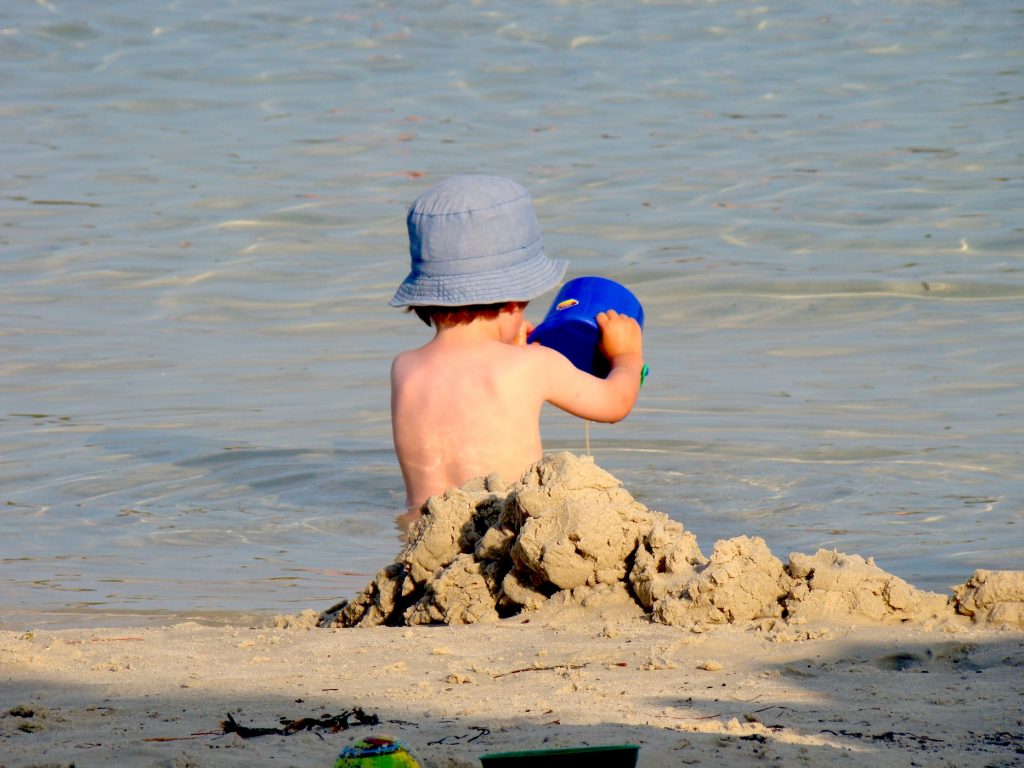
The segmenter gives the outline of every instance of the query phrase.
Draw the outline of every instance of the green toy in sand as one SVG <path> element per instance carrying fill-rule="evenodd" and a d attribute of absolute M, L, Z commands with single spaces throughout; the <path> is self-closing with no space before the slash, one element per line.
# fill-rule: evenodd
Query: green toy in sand
<path fill-rule="evenodd" d="M 421 764 L 409 745 L 393 736 L 377 735 L 363 738 L 344 748 L 339 755 L 333 768 L 421 768 Z"/>

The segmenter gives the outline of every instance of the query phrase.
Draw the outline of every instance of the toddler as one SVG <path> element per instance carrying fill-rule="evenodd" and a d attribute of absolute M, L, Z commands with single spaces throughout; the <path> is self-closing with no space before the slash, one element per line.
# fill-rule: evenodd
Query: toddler
<path fill-rule="evenodd" d="M 527 302 L 557 286 L 566 270 L 568 262 L 549 259 L 543 250 L 540 228 L 528 193 L 515 182 L 498 176 L 457 176 L 441 182 L 417 198 L 407 214 L 412 269 L 389 303 L 410 308 L 435 331 L 432 341 L 396 356 L 391 369 L 391 404 L 394 445 L 404 479 L 409 510 L 419 508 L 428 497 L 464 484 L 468 479 L 496 472 L 507 482 L 518 480 L 526 469 L 543 456 L 539 424 L 542 405 L 547 402 L 581 418 L 614 423 L 628 415 L 638 396 L 643 365 L 641 330 L 636 320 L 611 310 L 598 314 L 602 351 L 610 361 L 611 371 L 604 380 L 578 369 L 559 352 L 524 340 L 532 328 L 523 317 Z"/>

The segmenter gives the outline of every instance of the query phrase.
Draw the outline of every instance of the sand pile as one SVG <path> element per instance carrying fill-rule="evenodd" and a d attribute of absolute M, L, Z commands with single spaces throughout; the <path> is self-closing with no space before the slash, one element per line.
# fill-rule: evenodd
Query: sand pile
<path fill-rule="evenodd" d="M 562 453 L 544 458 L 509 488 L 496 476 L 479 479 L 428 500 L 404 550 L 355 599 L 323 613 L 320 626 L 462 624 L 489 621 L 548 606 L 585 606 L 600 601 L 628 601 L 660 623 L 697 629 L 711 625 L 761 621 L 801 624 L 824 622 L 887 624 L 965 620 L 1024 629 L 1024 571 L 978 571 L 950 597 L 922 591 L 859 556 L 821 550 L 814 555 L 792 554 L 784 564 L 760 538 L 742 537 L 717 541 L 709 558 L 702 554 L 693 535 L 677 522 L 638 503 L 617 479 L 588 459 Z"/>

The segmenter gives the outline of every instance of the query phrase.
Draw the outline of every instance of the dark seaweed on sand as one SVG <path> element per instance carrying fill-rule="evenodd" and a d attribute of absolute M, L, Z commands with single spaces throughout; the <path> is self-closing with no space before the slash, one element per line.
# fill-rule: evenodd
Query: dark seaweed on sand
<path fill-rule="evenodd" d="M 356 708 L 337 715 L 323 715 L 318 718 L 308 717 L 296 719 L 283 718 L 279 720 L 281 727 L 250 727 L 239 724 L 229 712 L 226 719 L 220 723 L 224 734 L 234 733 L 243 738 L 250 738 L 271 735 L 289 735 L 302 731 L 323 731 L 332 733 L 347 730 L 354 725 L 379 725 L 378 715 L 365 713 L 362 709 Z"/>

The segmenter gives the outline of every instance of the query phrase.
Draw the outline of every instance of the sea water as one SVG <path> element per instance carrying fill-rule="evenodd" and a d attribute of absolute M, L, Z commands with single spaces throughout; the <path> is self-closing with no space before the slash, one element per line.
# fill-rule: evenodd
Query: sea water
<path fill-rule="evenodd" d="M 387 378 L 393 354 L 430 338 L 424 325 L 386 304 L 408 267 L 403 214 L 413 197 L 448 174 L 478 172 L 512 176 L 533 193 L 549 254 L 572 261 L 568 277 L 598 273 L 630 286 L 646 309 L 645 352 L 652 371 L 633 414 L 620 424 L 591 426 L 591 452 L 642 502 L 694 530 L 706 555 L 718 538 L 757 534 L 780 556 L 826 548 L 861 554 L 918 586 L 943 591 L 978 568 L 1020 568 L 1024 562 L 1024 183 L 1021 136 L 1024 82 L 1024 11 L 999 0 L 908 2 L 572 1 L 260 2 L 38 0 L 7 4 L 0 20 L 0 620 L 6 628 L 195 619 L 215 621 L 324 607 L 355 592 L 397 553 L 403 485 L 391 447 Z M 584 424 L 552 409 L 542 419 L 546 449 L 584 451 Z M 539 322 L 550 296 L 527 311 Z"/>

